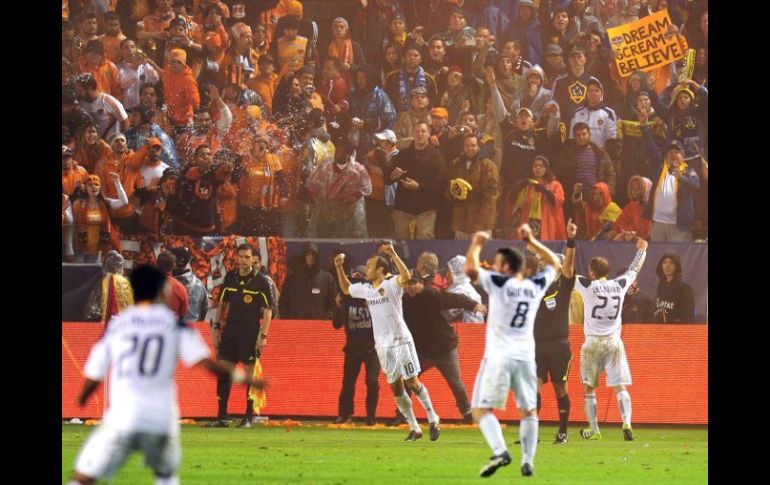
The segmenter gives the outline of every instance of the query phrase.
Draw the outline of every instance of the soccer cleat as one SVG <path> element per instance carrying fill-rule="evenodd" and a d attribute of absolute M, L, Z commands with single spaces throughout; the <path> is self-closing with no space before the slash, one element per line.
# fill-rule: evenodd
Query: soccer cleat
<path fill-rule="evenodd" d="M 495 473 L 498 468 L 509 465 L 511 462 L 511 457 L 508 451 L 506 451 L 499 455 L 492 456 L 487 464 L 481 469 L 480 474 L 481 477 L 488 477 Z"/>
<path fill-rule="evenodd" d="M 629 425 L 624 425 L 623 428 L 623 436 L 625 441 L 632 441 L 635 439 L 633 433 L 632 427 Z"/>
<path fill-rule="evenodd" d="M 524 463 L 521 467 L 521 472 L 523 476 L 531 476 L 534 474 L 532 465 L 528 463 Z"/>
<path fill-rule="evenodd" d="M 587 440 L 601 440 L 601 433 L 597 431 L 598 432 L 594 432 L 591 428 L 587 428 L 580 431 L 581 437 L 582 437 Z"/>
<path fill-rule="evenodd" d="M 348 424 L 352 423 L 352 418 L 349 416 L 345 417 L 341 416 L 336 418 L 333 422 L 333 424 Z"/>
<path fill-rule="evenodd" d="M 521 441 L 520 440 L 516 440 L 514 443 L 514 444 L 519 445 L 521 445 Z M 541 441 L 540 438 L 538 438 L 538 445 Z"/>
<path fill-rule="evenodd" d="M 434 423 L 429 423 L 429 429 L 430 439 L 431 441 L 435 441 L 439 438 L 440 434 L 440 429 L 438 420 Z"/>
<path fill-rule="evenodd" d="M 368 426 L 372 426 L 376 425 L 376 419 L 373 417 L 368 417 L 366 420 L 366 425 Z"/>
<path fill-rule="evenodd" d="M 205 427 L 210 428 L 226 428 L 229 426 L 229 422 L 226 420 L 220 419 L 216 419 L 206 424 Z"/>
<path fill-rule="evenodd" d="M 474 420 L 471 412 L 469 412 L 463 415 L 463 423 L 466 424 L 473 424 L 474 422 Z"/>
<path fill-rule="evenodd" d="M 386 426 L 393 427 L 408 423 L 405 417 L 399 411 L 392 420 L 386 422 Z"/>
<path fill-rule="evenodd" d="M 418 431 L 410 430 L 410 431 L 405 441 L 411 442 L 415 441 L 419 439 L 422 439 L 423 435 L 422 431 Z"/>
<path fill-rule="evenodd" d="M 555 440 L 554 440 L 553 444 L 566 444 L 568 441 L 568 437 L 566 432 L 564 433 L 558 432 L 555 436 Z"/>
<path fill-rule="evenodd" d="M 240 428 L 248 429 L 252 428 L 252 424 L 250 419 L 248 418 L 243 418 L 240 423 L 237 427 Z"/>

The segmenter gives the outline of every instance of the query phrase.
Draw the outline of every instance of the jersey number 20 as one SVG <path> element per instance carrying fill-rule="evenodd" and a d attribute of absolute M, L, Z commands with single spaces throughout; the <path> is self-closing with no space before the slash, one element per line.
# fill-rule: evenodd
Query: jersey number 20
<path fill-rule="evenodd" d="M 516 308 L 516 312 L 513 318 L 511 323 L 511 327 L 515 328 L 519 328 L 523 326 L 526 321 L 527 311 L 528 313 L 529 306 L 528 302 L 519 302 Z"/>
<path fill-rule="evenodd" d="M 138 334 L 125 337 L 131 340 L 131 347 L 120 355 L 118 365 L 118 372 L 119 376 L 127 376 L 131 374 L 132 368 L 131 362 L 133 361 L 132 357 L 139 351 L 138 366 L 138 375 L 143 376 L 153 377 L 158 371 L 164 344 L 163 336 L 159 334 L 153 334 L 148 336 L 140 343 Z M 124 364 L 126 359 L 128 359 L 128 365 Z"/>

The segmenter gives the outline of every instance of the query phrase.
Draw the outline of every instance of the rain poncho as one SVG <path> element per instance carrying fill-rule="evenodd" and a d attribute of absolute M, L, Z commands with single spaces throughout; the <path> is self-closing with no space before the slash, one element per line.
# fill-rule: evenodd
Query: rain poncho
<path fill-rule="evenodd" d="M 453 282 L 446 291 L 449 293 L 461 294 L 470 298 L 478 303 L 482 303 L 482 299 L 480 295 L 472 285 L 469 277 L 465 274 L 464 269 L 466 258 L 460 254 L 448 261 L 447 265 L 452 275 Z M 454 309 L 447 311 L 452 321 L 483 323 L 485 318 L 481 313 L 468 311 L 463 309 Z"/>

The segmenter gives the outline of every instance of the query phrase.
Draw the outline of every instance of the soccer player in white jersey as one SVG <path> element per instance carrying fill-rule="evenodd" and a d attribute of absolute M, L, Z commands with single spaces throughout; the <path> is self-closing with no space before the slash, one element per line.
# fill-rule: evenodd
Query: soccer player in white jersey
<path fill-rule="evenodd" d="M 423 437 L 423 433 L 413 411 L 411 399 L 404 389 L 405 384 L 414 393 L 428 414 L 431 441 L 437 440 L 440 434 L 439 417 L 434 410 L 427 388 L 417 379 L 421 369 L 412 336 L 403 318 L 402 296 L 404 292 L 403 288 L 411 277 L 409 269 L 396 253 L 391 243 L 382 248 L 386 254 L 390 256 L 398 269 L 399 275 L 386 277 L 389 271 L 389 262 L 381 256 L 372 256 L 366 263 L 366 282 L 351 284 L 344 271 L 343 266 L 345 255 L 339 254 L 334 261 L 340 286 L 343 292 L 355 298 L 365 299 L 371 315 L 375 346 L 382 369 L 394 395 L 399 410 L 407 419 L 410 431 L 405 441 L 414 441 Z"/>
<path fill-rule="evenodd" d="M 490 477 L 499 467 L 508 465 L 511 461 L 500 424 L 491 409 L 505 409 L 509 390 L 513 390 L 521 417 L 519 436 L 522 447 L 521 472 L 524 476 L 532 475 L 534 458 L 538 441 L 537 384 L 535 357 L 534 322 L 541 300 L 561 268 L 559 257 L 534 238 L 528 224 L 523 224 L 518 230 L 519 237 L 528 242 L 529 249 L 541 257 L 545 265 L 543 271 L 529 278 L 524 278 L 524 258 L 518 249 L 507 247 L 498 249 L 494 262 L 494 272 L 480 268 L 479 256 L 483 245 L 489 237 L 488 232 L 478 232 L 474 235 L 466 256 L 465 272 L 472 279 L 479 282 L 489 296 L 485 351 L 475 382 L 472 401 L 472 414 L 494 454 L 480 472 L 481 477 Z"/>
<path fill-rule="evenodd" d="M 209 350 L 197 331 L 187 326 L 164 304 L 171 287 L 162 271 L 150 266 L 141 266 L 132 273 L 131 280 L 136 303 L 111 319 L 102 338 L 92 348 L 84 369 L 86 381 L 77 401 L 82 406 L 109 372 L 109 406 L 104 415 L 102 424 L 90 435 L 76 458 L 74 473 L 68 484 L 90 484 L 101 478 L 111 478 L 135 450 L 143 451 L 146 465 L 153 469 L 156 485 L 170 485 L 179 483 L 177 472 L 181 459 L 179 414 L 174 377 L 178 357 L 187 367 L 200 366 L 215 374 L 231 376 L 236 382 L 246 382 L 258 388 L 264 388 L 264 382 L 246 377 L 245 372 L 227 367 L 211 360 Z"/>
<path fill-rule="evenodd" d="M 584 405 L 590 428 L 581 430 L 581 436 L 586 439 L 596 440 L 601 439 L 596 410 L 597 406 L 595 391 L 602 371 L 606 371 L 606 385 L 614 389 L 623 421 L 622 430 L 625 441 L 634 440 L 631 424 L 631 399 L 626 387 L 632 383 L 630 370 L 621 336 L 621 313 L 626 292 L 637 277 L 645 260 L 648 243 L 644 239 L 638 238 L 636 246 L 638 250 L 634 259 L 626 272 L 615 279 L 606 279 L 610 269 L 607 259 L 600 257 L 592 258 L 589 264 L 589 277 L 578 275 L 575 289 L 582 297 L 584 308 L 584 332 L 586 339 L 581 349 L 580 373 L 584 388 Z"/>

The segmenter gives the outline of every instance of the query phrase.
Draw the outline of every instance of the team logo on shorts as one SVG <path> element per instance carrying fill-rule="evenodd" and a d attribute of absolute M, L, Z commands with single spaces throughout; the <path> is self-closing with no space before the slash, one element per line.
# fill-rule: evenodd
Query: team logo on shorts
<path fill-rule="evenodd" d="M 248 295 L 244 295 L 243 299 L 244 303 L 249 304 L 253 301 L 253 297 L 252 296 L 247 294 Z"/>
<path fill-rule="evenodd" d="M 385 290 L 384 288 L 380 288 L 379 287 L 378 292 L 380 296 L 384 296 L 385 294 Z"/>

